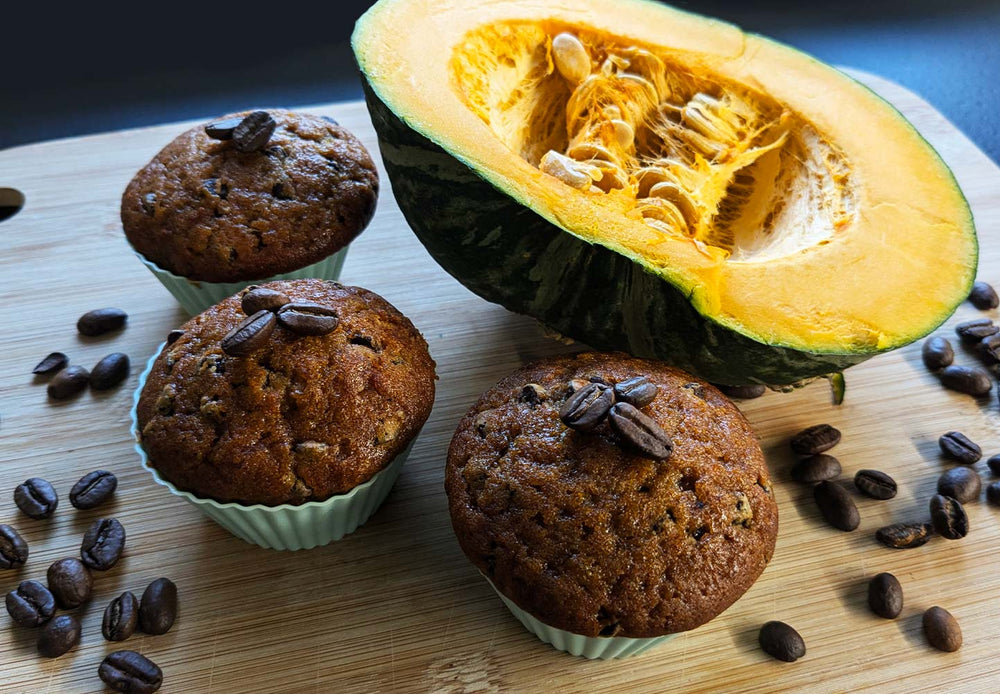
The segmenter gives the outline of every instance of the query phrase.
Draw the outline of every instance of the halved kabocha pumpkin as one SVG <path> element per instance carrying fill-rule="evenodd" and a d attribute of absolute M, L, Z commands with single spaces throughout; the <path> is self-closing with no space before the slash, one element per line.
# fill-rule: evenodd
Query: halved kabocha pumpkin
<path fill-rule="evenodd" d="M 868 88 L 801 53 L 729 25 L 642 0 L 463 0 L 381 0 L 357 22 L 353 44 L 393 192 L 408 222 L 438 263 L 475 293 L 594 346 L 664 359 L 714 382 L 784 384 L 834 372 L 919 338 L 942 323 L 968 293 L 976 270 L 977 247 L 971 212 L 948 168 L 904 118 Z"/>

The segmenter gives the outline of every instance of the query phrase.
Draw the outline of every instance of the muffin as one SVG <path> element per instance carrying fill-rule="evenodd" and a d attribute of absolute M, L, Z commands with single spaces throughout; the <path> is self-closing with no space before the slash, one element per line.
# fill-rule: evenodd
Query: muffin
<path fill-rule="evenodd" d="M 290 280 L 251 287 L 187 321 L 153 359 L 137 391 L 134 424 L 141 455 L 157 477 L 242 538 L 266 546 L 290 548 L 323 544 L 352 531 L 371 514 L 391 488 L 411 443 L 429 415 L 434 399 L 435 365 L 418 330 L 388 302 L 368 290 L 323 280 Z M 281 528 L 254 529 L 275 519 L 277 509 L 302 537 L 276 538 Z M 348 504 L 355 527 L 339 527 L 330 514 Z M 256 321 L 272 326 L 239 343 L 243 323 Z M 323 538 L 306 536 L 323 524 L 330 524 Z M 318 316 L 329 322 L 318 331 L 307 320 Z"/>
<path fill-rule="evenodd" d="M 281 110 L 230 114 L 211 124 L 196 126 L 175 138 L 132 178 L 121 199 L 121 218 L 126 238 L 140 258 L 191 313 L 196 313 L 249 284 L 270 278 L 311 277 L 337 279 L 347 245 L 366 227 L 374 214 L 379 188 L 378 172 L 367 150 L 355 136 L 331 119 Z M 244 119 L 250 126 L 233 128 Z"/>
<path fill-rule="evenodd" d="M 518 370 L 485 393 L 459 423 L 447 455 L 446 488 L 453 527 L 462 550 L 526 627 L 558 648 L 589 657 L 619 657 L 640 652 L 671 634 L 693 629 L 720 614 L 750 588 L 772 556 L 777 532 L 777 509 L 759 442 L 741 412 L 711 384 L 656 361 L 593 352 L 542 360 Z M 604 400 L 605 415 L 574 420 L 572 398 L 592 391 Z M 600 409 L 595 395 L 590 413 Z"/>

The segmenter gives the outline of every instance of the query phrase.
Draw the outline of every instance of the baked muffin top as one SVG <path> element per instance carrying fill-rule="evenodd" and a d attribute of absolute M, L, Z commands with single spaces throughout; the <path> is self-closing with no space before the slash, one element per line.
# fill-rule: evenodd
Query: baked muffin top
<path fill-rule="evenodd" d="M 159 267 L 189 279 L 216 282 L 252 281 L 295 270 L 319 261 L 345 246 L 366 227 L 375 210 L 379 186 L 377 170 L 368 152 L 356 137 L 330 119 L 282 110 L 267 111 L 278 125 L 261 151 L 241 152 L 229 141 L 211 140 L 202 124 L 179 135 L 134 176 L 122 196 L 121 216 L 125 234 L 134 249 Z M 222 117 L 226 119 L 244 116 L 245 112 Z"/>
<path fill-rule="evenodd" d="M 422 336 L 407 318 L 379 296 L 365 289 L 319 280 L 274 281 L 261 286 L 282 292 L 293 301 L 307 301 L 333 308 L 340 320 L 335 330 L 323 336 L 300 336 L 278 324 L 262 345 L 244 356 L 228 356 L 220 346 L 222 338 L 246 318 L 240 303 L 244 291 L 217 304 L 180 326 L 184 334 L 161 350 L 143 388 L 137 410 L 140 439 L 152 467 L 177 487 L 203 497 L 249 504 L 299 504 L 346 492 L 374 476 L 410 443 L 428 417 L 434 400 L 435 366 Z"/>
<path fill-rule="evenodd" d="M 711 384 L 656 361 L 593 352 L 538 361 L 517 371 L 486 392 L 459 423 L 448 453 L 446 485 L 453 527 L 463 551 L 505 596 L 546 624 L 584 636 L 650 637 L 693 629 L 718 615 L 750 588 L 772 556 L 777 532 L 777 510 L 759 442 L 741 412 Z M 559 419 L 560 407 L 574 390 L 593 380 L 614 384 L 642 375 L 659 388 L 654 400 L 641 409 L 667 432 L 674 446 L 668 458 L 660 462 L 629 452 L 605 420 L 589 433 L 569 428 Z"/>

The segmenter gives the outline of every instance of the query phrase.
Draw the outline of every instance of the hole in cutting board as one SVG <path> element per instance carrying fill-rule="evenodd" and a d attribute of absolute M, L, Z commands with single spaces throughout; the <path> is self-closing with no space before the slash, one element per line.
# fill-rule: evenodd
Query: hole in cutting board
<path fill-rule="evenodd" d="M 0 223 L 16 215 L 23 207 L 25 200 L 25 196 L 18 190 L 11 188 L 4 188 L 0 187 Z"/>

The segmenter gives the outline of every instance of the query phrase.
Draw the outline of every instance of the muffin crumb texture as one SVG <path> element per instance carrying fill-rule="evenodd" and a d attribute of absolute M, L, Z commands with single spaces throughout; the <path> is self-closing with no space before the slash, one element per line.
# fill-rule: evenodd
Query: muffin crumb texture
<path fill-rule="evenodd" d="M 463 551 L 505 596 L 548 625 L 585 636 L 650 637 L 693 629 L 718 615 L 749 589 L 772 557 L 777 530 L 777 510 L 759 442 L 741 412 L 712 385 L 660 363 L 619 354 L 586 353 L 536 362 L 512 374 L 487 391 L 461 421 L 449 449 L 446 483 L 453 526 Z M 611 385 L 642 374 L 659 387 L 655 399 L 643 409 L 671 435 L 675 449 L 667 460 L 659 463 L 630 453 L 618 443 L 606 420 L 591 432 L 573 431 L 559 421 L 559 408 L 577 384 L 599 379 Z"/>
<path fill-rule="evenodd" d="M 365 228 L 374 214 L 379 188 L 378 172 L 367 150 L 351 132 L 326 118 L 280 110 L 269 110 L 278 126 L 262 151 L 240 152 L 231 142 L 211 139 L 200 124 L 178 136 L 133 177 L 122 197 L 121 214 L 125 234 L 134 249 L 161 268 L 190 279 L 213 282 L 233 282 L 266 278 L 313 264 L 343 248 Z"/>
<path fill-rule="evenodd" d="M 268 505 L 299 504 L 346 492 L 374 476 L 405 448 L 429 416 L 434 397 L 435 366 L 424 340 L 412 323 L 381 297 L 367 290 L 319 280 L 276 281 L 262 286 L 281 291 L 293 301 L 312 301 L 335 309 L 341 321 L 328 335 L 303 337 L 279 326 L 262 347 L 243 357 L 227 356 L 220 347 L 222 337 L 246 317 L 240 306 L 242 292 L 205 311 L 182 326 L 183 334 L 159 353 L 137 404 L 140 438 L 151 465 L 178 488 L 215 500 Z"/>

